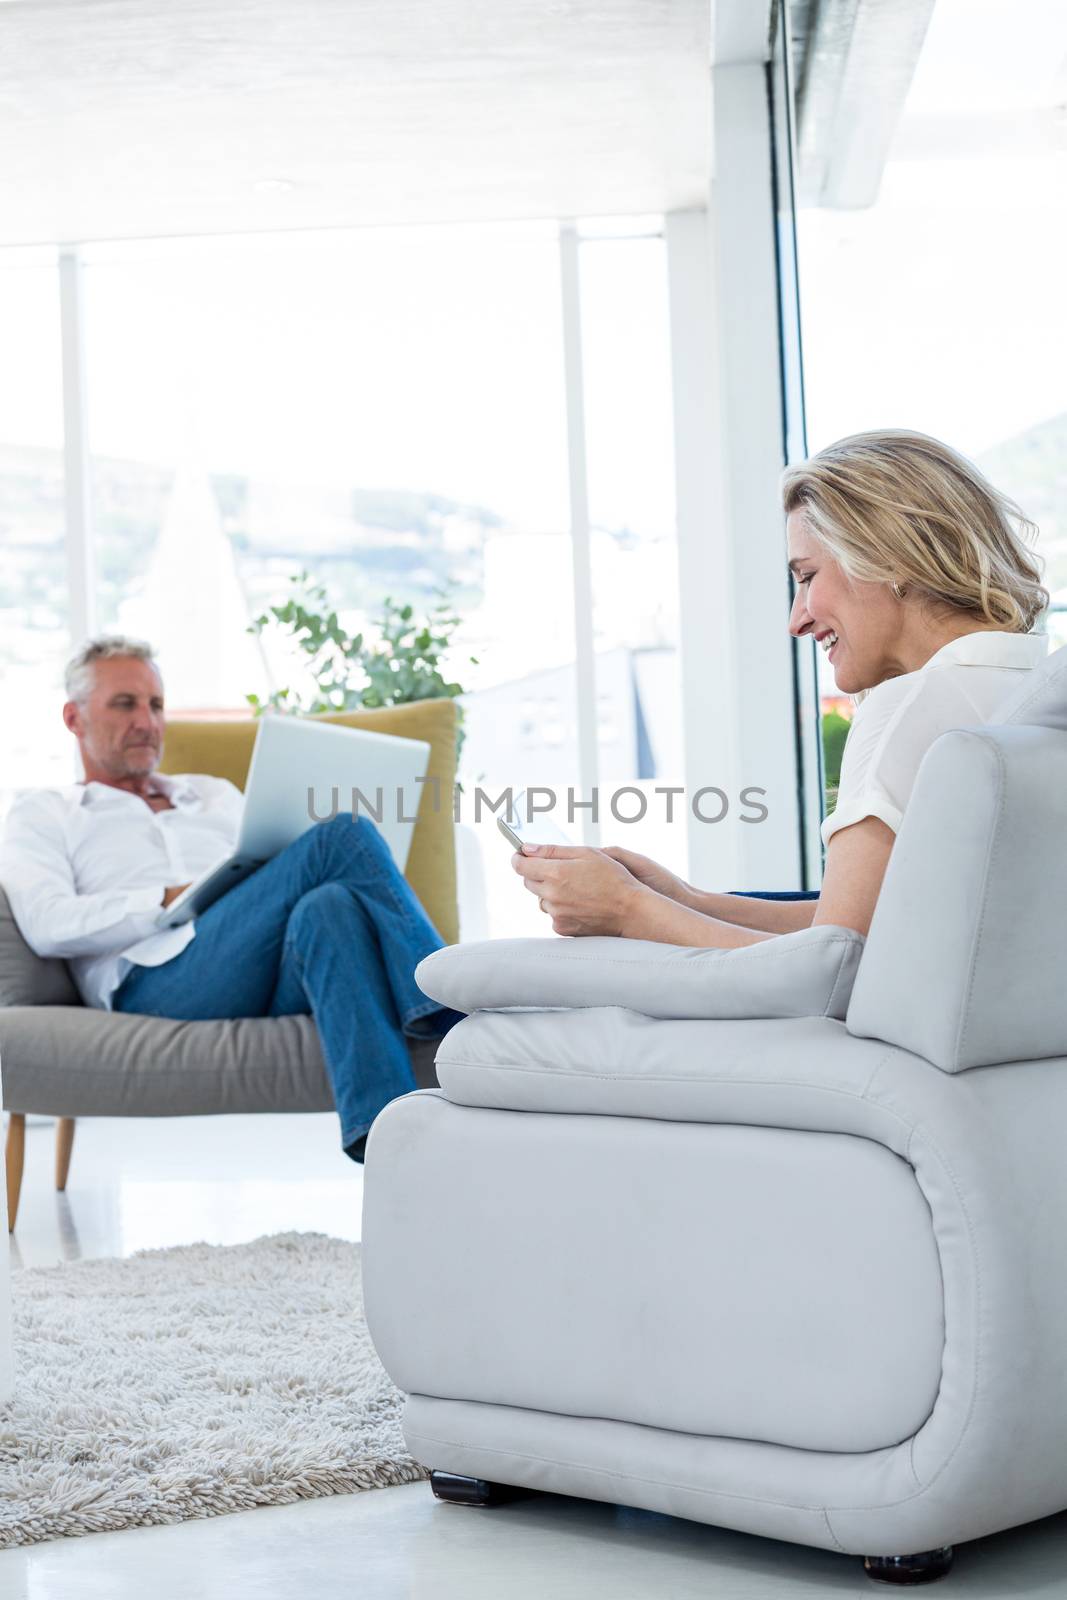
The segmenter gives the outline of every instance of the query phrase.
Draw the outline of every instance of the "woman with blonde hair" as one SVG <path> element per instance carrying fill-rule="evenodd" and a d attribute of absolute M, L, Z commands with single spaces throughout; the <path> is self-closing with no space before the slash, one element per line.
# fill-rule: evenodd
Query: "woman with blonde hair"
<path fill-rule="evenodd" d="M 782 485 L 790 568 L 797 586 L 788 628 L 796 637 L 812 637 L 828 654 L 839 688 L 858 703 L 844 752 L 837 806 L 821 828 L 828 855 L 819 897 L 777 899 L 697 890 L 651 860 L 627 850 L 528 845 L 511 860 L 559 934 L 609 934 L 693 946 L 740 947 L 812 925 L 835 924 L 866 934 L 892 848 L 923 756 L 941 732 L 988 721 L 1025 675 L 1039 665 L 1047 652 L 1047 635 L 1031 631 L 1048 603 L 1037 560 L 1027 547 L 1037 530 L 967 459 L 930 437 L 901 429 L 848 436 L 785 472 Z"/>

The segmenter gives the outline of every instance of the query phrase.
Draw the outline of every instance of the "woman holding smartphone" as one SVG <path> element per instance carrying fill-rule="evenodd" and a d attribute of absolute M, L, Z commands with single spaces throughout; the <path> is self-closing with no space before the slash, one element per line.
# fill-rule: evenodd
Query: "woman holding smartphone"
<path fill-rule="evenodd" d="M 737 948 L 820 923 L 848 927 L 866 935 L 892 848 L 922 759 L 937 736 L 951 728 L 989 721 L 1022 677 L 1045 659 L 1049 639 L 1031 630 L 1048 603 L 1037 559 L 1027 548 L 1037 529 L 964 458 L 932 438 L 897 429 L 846 437 L 783 474 L 789 565 L 796 587 L 788 629 L 796 637 L 814 636 L 834 667 L 836 686 L 859 702 L 844 750 L 837 807 L 822 825 L 827 864 L 818 898 L 780 900 L 698 890 L 662 866 L 627 849 L 525 844 L 511 862 L 559 934 L 624 936 L 690 946 Z"/>

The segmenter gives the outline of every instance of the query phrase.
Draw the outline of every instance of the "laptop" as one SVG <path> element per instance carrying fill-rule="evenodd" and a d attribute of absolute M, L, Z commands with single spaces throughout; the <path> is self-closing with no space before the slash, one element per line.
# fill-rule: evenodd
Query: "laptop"
<path fill-rule="evenodd" d="M 414 826 L 430 756 L 429 743 L 297 717 L 277 715 L 264 718 L 259 724 L 246 786 L 244 808 L 235 850 L 162 909 L 156 919 L 157 928 L 173 928 L 194 918 L 317 823 L 343 812 L 369 818 L 380 830 L 401 873 L 405 868 Z"/>

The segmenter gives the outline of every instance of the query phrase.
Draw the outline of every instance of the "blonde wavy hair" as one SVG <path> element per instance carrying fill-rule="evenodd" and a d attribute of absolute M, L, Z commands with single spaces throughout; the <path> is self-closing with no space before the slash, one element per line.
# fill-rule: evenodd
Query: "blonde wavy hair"
<path fill-rule="evenodd" d="M 785 512 L 802 511 L 812 533 L 853 580 L 890 583 L 898 595 L 912 592 L 936 609 L 948 608 L 969 613 L 982 625 L 1010 632 L 1029 632 L 1050 601 L 1041 581 L 1043 562 L 1026 547 L 1036 539 L 1038 529 L 964 457 L 931 437 L 904 430 L 882 430 L 847 436 L 783 473 L 782 495 Z"/>

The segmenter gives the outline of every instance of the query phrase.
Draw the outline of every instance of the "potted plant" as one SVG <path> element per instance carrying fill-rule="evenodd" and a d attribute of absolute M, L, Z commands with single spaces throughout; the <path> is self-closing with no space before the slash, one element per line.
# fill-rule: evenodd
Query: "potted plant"
<path fill-rule="evenodd" d="M 245 696 L 257 716 L 269 711 L 308 714 L 397 705 L 422 699 L 460 696 L 464 686 L 443 676 L 440 664 L 462 619 L 455 613 L 446 588 L 436 591 L 441 598 L 425 614 L 418 617 L 412 604 L 384 598 L 377 642 L 369 642 L 362 632 L 350 634 L 340 621 L 324 586 L 303 571 L 290 577 L 290 593 L 283 603 L 269 607 L 248 629 L 253 635 L 276 630 L 297 646 L 306 658 L 306 668 L 314 686 L 309 694 L 287 686 L 272 691 L 264 701 L 256 693 Z M 457 705 L 457 757 L 462 744 L 462 706 Z"/>

